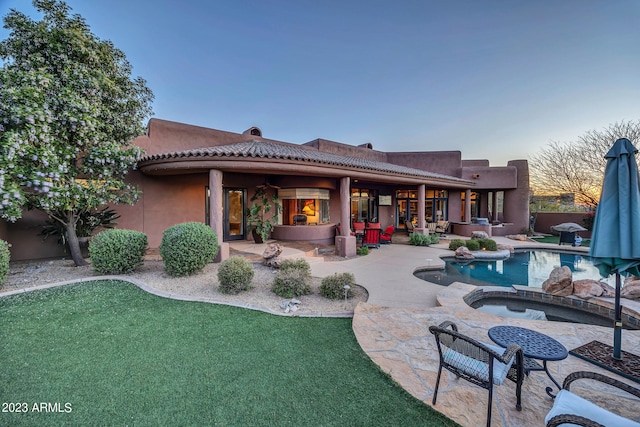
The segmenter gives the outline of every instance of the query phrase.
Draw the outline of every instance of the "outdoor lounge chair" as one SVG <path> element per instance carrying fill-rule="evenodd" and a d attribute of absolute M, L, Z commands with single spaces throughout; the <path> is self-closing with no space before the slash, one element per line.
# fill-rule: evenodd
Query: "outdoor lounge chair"
<path fill-rule="evenodd" d="M 456 324 L 446 321 L 437 326 L 430 326 L 429 330 L 435 337 L 439 354 L 439 365 L 432 403 L 435 407 L 439 384 L 443 367 L 457 376 L 488 390 L 487 427 L 491 425 L 491 415 L 493 391 L 493 385 L 501 385 L 507 377 L 516 383 L 516 409 L 521 411 L 521 390 L 524 377 L 524 356 L 521 346 L 512 344 L 506 349 L 493 345 L 480 342 L 459 333 Z"/>
<path fill-rule="evenodd" d="M 565 424 L 591 427 L 602 426 L 611 426 L 640 427 L 640 423 L 625 418 L 611 412 L 569 391 L 571 383 L 579 379 L 591 379 L 610 385 L 640 398 L 640 390 L 627 384 L 604 375 L 592 372 L 581 371 L 569 374 L 564 381 L 562 390 L 557 394 L 552 408 L 545 418 L 546 427 L 552 427 L 561 426 Z"/>
<path fill-rule="evenodd" d="M 389 225 L 380 236 L 380 243 L 383 244 L 388 244 L 392 243 L 392 236 L 395 230 L 395 226 Z"/>
<path fill-rule="evenodd" d="M 381 228 L 365 228 L 364 233 L 362 240 L 362 247 L 373 247 L 380 248 L 380 238 Z"/>
<path fill-rule="evenodd" d="M 414 226 L 412 222 L 407 220 L 406 222 L 405 220 L 405 227 L 408 232 L 410 234 L 414 232 Z"/>
<path fill-rule="evenodd" d="M 448 232 L 449 225 L 449 221 L 437 221 L 437 223 L 435 231 L 437 233 L 441 233 L 443 234 Z"/>

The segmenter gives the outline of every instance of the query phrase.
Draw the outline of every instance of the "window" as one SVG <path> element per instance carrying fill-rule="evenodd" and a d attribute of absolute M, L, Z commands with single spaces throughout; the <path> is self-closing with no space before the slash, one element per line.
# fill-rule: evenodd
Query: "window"
<path fill-rule="evenodd" d="M 292 188 L 279 190 L 278 195 L 283 209 L 283 217 L 282 221 L 283 225 L 294 225 L 299 222 L 299 216 L 302 215 L 306 216 L 306 224 L 320 224 L 329 223 L 329 190 L 324 189 L 304 188 Z"/>
<path fill-rule="evenodd" d="M 378 196 L 378 190 L 359 188 L 352 188 L 351 193 L 351 212 L 352 222 L 360 222 L 364 221 L 371 222 L 378 222 L 378 205 L 379 201 Z"/>

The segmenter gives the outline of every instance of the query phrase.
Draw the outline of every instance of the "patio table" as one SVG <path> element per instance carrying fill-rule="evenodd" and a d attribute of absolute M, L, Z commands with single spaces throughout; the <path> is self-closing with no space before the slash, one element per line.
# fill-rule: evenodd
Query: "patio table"
<path fill-rule="evenodd" d="M 502 347 L 506 347 L 510 344 L 516 344 L 522 347 L 525 358 L 524 367 L 527 374 L 531 371 L 545 371 L 547 375 L 560 391 L 561 386 L 553 377 L 549 371 L 547 365 L 547 361 L 558 361 L 568 358 L 568 351 L 560 342 L 549 336 L 535 331 L 520 327 L 512 326 L 497 326 L 489 329 L 488 334 L 491 340 Z M 547 387 L 546 391 L 548 395 L 554 398 L 551 387 Z M 542 366 L 534 360 L 535 359 L 542 361 Z"/>

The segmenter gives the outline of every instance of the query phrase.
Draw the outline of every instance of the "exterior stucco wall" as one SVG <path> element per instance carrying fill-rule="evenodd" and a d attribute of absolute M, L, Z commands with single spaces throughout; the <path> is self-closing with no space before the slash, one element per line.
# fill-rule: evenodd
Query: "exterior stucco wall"
<path fill-rule="evenodd" d="M 504 223 L 511 223 L 520 231 L 529 229 L 529 175 L 528 162 L 525 160 L 508 161 L 508 166 L 514 166 L 517 170 L 517 189 L 509 190 L 504 191 L 504 202 L 503 206 L 504 218 Z"/>
<path fill-rule="evenodd" d="M 477 184 L 473 187 L 473 191 L 483 190 L 506 189 L 515 189 L 518 185 L 518 171 L 515 166 L 500 167 L 476 166 L 462 167 L 461 178 L 472 180 Z"/>
<path fill-rule="evenodd" d="M 461 151 L 435 151 L 433 152 L 391 152 L 386 154 L 387 162 L 395 164 L 414 168 L 430 172 L 438 173 L 456 177 L 460 177 L 461 163 Z"/>
<path fill-rule="evenodd" d="M 370 148 L 361 147 L 349 145 L 333 141 L 322 139 L 316 139 L 302 145 L 316 148 L 320 151 L 343 156 L 356 157 L 375 161 L 386 162 L 386 153 L 374 150 Z"/>

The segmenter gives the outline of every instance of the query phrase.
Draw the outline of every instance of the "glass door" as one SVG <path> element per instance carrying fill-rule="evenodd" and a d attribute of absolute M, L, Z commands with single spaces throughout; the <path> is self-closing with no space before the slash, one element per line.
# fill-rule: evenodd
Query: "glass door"
<path fill-rule="evenodd" d="M 245 211 L 246 189 L 238 189 L 224 188 L 224 222 L 223 220 L 224 241 L 237 240 L 241 240 L 245 238 Z"/>

